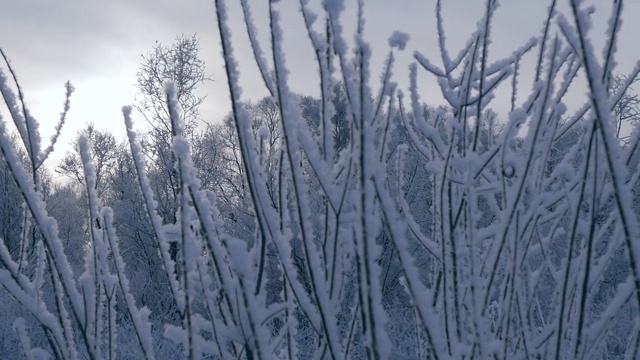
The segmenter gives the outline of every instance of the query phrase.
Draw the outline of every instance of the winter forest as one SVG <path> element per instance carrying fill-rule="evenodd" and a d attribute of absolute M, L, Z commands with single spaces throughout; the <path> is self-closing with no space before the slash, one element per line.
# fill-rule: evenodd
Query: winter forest
<path fill-rule="evenodd" d="M 12 64 L 7 52 L 0 70 L 0 90 L 5 104 L 0 122 L 0 358 L 17 359 L 640 359 L 640 99 L 633 89 L 640 71 L 640 61 L 630 73 L 618 72 L 616 57 L 624 7 L 622 0 L 589 6 L 580 0 L 549 1 L 545 20 L 527 42 L 502 59 L 492 59 L 492 17 L 501 10 L 496 0 L 488 0 L 463 48 L 448 48 L 442 0 L 438 0 L 431 24 L 439 39 L 438 48 L 422 48 L 401 31 L 389 34 L 385 53 L 383 73 L 371 73 L 372 40 L 364 37 L 366 1 L 360 0 L 354 32 L 344 30 L 344 0 L 299 1 L 298 6 L 315 58 L 317 96 L 301 95 L 290 85 L 287 50 L 278 1 L 268 2 L 268 41 L 260 41 L 249 0 L 239 0 L 258 78 L 252 80 L 269 95 L 256 100 L 243 97 L 238 63 L 225 0 L 213 0 L 224 74 L 232 110 L 221 122 L 203 122 L 197 88 L 208 79 L 197 36 L 178 36 L 172 44 L 156 44 L 142 59 L 136 81 L 139 95 L 135 104 L 123 107 L 120 122 L 127 130 L 126 140 L 88 124 L 60 163 L 46 164 L 73 106 L 74 87 L 69 82 L 55 136 L 43 140 L 20 83 L 20 64 Z M 396 77 L 395 56 L 401 51 L 413 54 L 408 80 Z M 446 103 L 434 104 L 418 79 L 434 78 Z M 606 22 L 604 41 L 594 41 L 594 21 Z M 509 109 L 497 110 L 493 104 L 506 93 Z M 64 175 L 65 181 L 53 181 L 52 172 Z"/>

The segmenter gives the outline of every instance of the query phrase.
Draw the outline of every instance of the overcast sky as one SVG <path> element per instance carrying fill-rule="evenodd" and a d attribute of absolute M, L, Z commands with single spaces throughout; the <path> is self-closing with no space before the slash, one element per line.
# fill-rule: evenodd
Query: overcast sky
<path fill-rule="evenodd" d="M 62 107 L 65 81 L 70 80 L 76 88 L 69 119 L 54 157 L 47 165 L 54 168 L 78 130 L 88 123 L 95 123 L 98 128 L 109 129 L 121 139 L 125 133 L 120 111 L 122 106 L 133 102 L 135 91 L 135 76 L 143 54 L 149 52 L 156 41 L 168 44 L 179 34 L 191 35 L 195 33 L 200 37 L 201 55 L 213 80 L 200 90 L 208 95 L 202 113 L 208 122 L 218 122 L 230 109 L 216 24 L 213 0 L 115 0 L 105 1 L 83 0 L 3 0 L 0 6 L 0 45 L 10 58 L 25 91 L 29 107 L 41 124 L 41 132 L 46 139 L 50 136 Z M 435 0 L 365 0 L 366 38 L 373 46 L 372 74 L 377 78 L 388 49 L 387 39 L 395 29 L 411 35 L 407 48 L 397 56 L 396 79 L 406 86 L 407 66 L 412 60 L 412 53 L 417 49 L 439 65 L 435 29 Z M 528 39 L 540 33 L 549 1 L 535 0 L 503 0 L 495 18 L 490 56 L 494 59 L 509 54 Z M 299 0 L 281 0 L 276 6 L 281 9 L 285 30 L 285 48 L 293 89 L 299 92 L 314 95 L 317 88 L 317 69 L 312 65 L 314 59 L 298 12 Z M 443 0 L 447 41 L 453 53 L 458 51 L 483 14 L 484 0 Z M 265 94 L 249 50 L 237 1 L 229 1 L 235 50 L 240 62 L 245 99 L 256 99 Z M 629 71 L 640 56 L 634 20 L 640 17 L 639 1 L 627 1 L 618 59 L 620 71 Z M 266 0 L 250 0 L 264 49 L 268 48 Z M 431 79 L 422 71 L 420 76 L 422 100 L 431 103 L 439 103 L 441 99 Z M 347 35 L 352 33 L 355 16 L 354 0 L 345 0 L 349 7 L 343 19 Z M 602 27 L 611 9 L 602 1 L 592 1 L 598 4 L 598 18 Z M 562 12 L 569 0 L 560 0 Z M 595 27 L 595 38 L 602 28 Z"/>

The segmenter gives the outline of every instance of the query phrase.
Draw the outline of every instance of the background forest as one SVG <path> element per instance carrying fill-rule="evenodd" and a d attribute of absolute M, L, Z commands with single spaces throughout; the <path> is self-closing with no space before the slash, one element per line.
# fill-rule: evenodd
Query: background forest
<path fill-rule="evenodd" d="M 73 87 L 69 82 L 57 132 L 47 144 L 42 140 L 16 76 L 18 64 L 0 69 L 0 90 L 8 111 L 0 121 L 0 304 L 0 353 L 28 359 L 471 359 L 635 359 L 640 357 L 640 246 L 639 141 L 640 100 L 632 88 L 640 71 L 640 63 L 628 74 L 617 73 L 615 57 L 623 0 L 614 1 L 607 11 L 570 0 L 567 14 L 559 11 L 552 0 L 540 32 L 505 59 L 490 62 L 492 17 L 501 8 L 491 0 L 463 49 L 447 49 L 440 0 L 434 13 L 441 47 L 415 50 L 407 89 L 394 78 L 394 55 L 411 44 L 406 33 L 392 33 L 382 75 L 370 73 L 371 48 L 363 34 L 362 0 L 355 34 L 345 34 L 341 24 L 342 0 L 324 0 L 319 14 L 304 0 L 299 7 L 317 63 L 319 97 L 298 95 L 289 85 L 286 52 L 277 1 L 269 2 L 269 42 L 259 43 L 248 0 L 241 0 L 246 29 L 260 77 L 254 86 L 264 86 L 269 95 L 261 99 L 244 99 L 224 0 L 214 0 L 232 111 L 221 123 L 204 123 L 198 107 L 207 99 L 197 96 L 197 87 L 208 80 L 197 37 L 179 36 L 172 45 L 158 44 L 144 57 L 137 78 L 139 94 L 135 105 L 122 107 L 127 140 L 89 125 L 79 133 L 73 150 L 52 170 L 66 176 L 66 183 L 55 182 L 44 164 L 53 149 L 71 106 Z M 436 78 L 447 105 L 435 106 L 419 90 L 418 73 Z M 607 16 L 606 38 L 600 49 L 592 44 L 592 21 Z M 509 88 L 509 111 L 497 112 L 492 106 L 498 88 Z M 532 88 L 518 86 L 524 73 L 534 75 Z M 581 107 L 568 106 L 567 98 L 584 98 Z M 133 119 L 149 126 L 140 132 L 134 131 Z"/>

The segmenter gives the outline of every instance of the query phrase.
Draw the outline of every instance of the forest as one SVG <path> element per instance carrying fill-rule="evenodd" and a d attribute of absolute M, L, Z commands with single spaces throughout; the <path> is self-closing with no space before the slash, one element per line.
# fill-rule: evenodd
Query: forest
<path fill-rule="evenodd" d="M 249 0 L 239 0 L 258 78 L 268 95 L 259 99 L 244 98 L 226 0 L 213 0 L 231 111 L 221 122 L 204 122 L 199 107 L 207 100 L 195 91 L 208 79 L 197 36 L 178 36 L 172 44 L 157 44 L 143 57 L 136 80 L 139 93 L 136 104 L 123 106 L 121 123 L 127 130 L 126 140 L 87 124 L 61 163 L 45 166 L 73 106 L 73 84 L 66 83 L 63 108 L 53 138 L 42 139 L 19 82 L 20 64 L 11 64 L 6 53 L 0 72 L 0 89 L 6 108 L 0 119 L 0 355 L 24 359 L 640 359 L 640 99 L 633 89 L 640 71 L 640 60 L 629 74 L 618 72 L 616 57 L 624 7 L 623 0 L 589 6 L 582 0 L 566 0 L 568 11 L 560 10 L 560 1 L 551 0 L 538 33 L 502 60 L 490 58 L 493 16 L 500 11 L 497 0 L 489 0 L 466 44 L 461 49 L 448 49 L 441 0 L 432 14 L 439 41 L 437 49 L 423 49 L 400 31 L 389 35 L 382 74 L 371 74 L 372 44 L 365 37 L 364 0 L 359 0 L 355 34 L 343 29 L 344 0 L 298 1 L 315 60 L 318 96 L 301 95 L 291 87 L 279 3 L 268 2 L 268 42 L 259 40 Z M 407 86 L 394 75 L 396 54 L 413 52 Z M 434 104 L 422 90 L 419 78 L 434 77 L 447 104 Z M 508 111 L 496 111 L 497 89 L 508 89 Z M 595 20 L 607 22 L 604 42 L 593 42 Z M 527 75 L 533 74 L 532 87 L 520 86 Z M 53 173 L 64 175 L 65 181 L 54 181 Z M 569 99 L 584 99 L 577 108 Z"/>

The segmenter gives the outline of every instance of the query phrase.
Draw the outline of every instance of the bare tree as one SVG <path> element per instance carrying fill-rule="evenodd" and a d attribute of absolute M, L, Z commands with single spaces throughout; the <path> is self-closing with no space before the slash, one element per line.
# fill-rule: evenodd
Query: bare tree
<path fill-rule="evenodd" d="M 96 169 L 96 179 L 95 188 L 100 196 L 104 195 L 109 183 L 109 173 L 113 168 L 115 164 L 117 155 L 117 142 L 115 136 L 108 131 L 96 129 L 94 124 L 90 124 L 78 132 L 76 139 L 72 145 L 74 150 L 68 152 L 58 165 L 56 169 L 57 173 L 67 176 L 79 185 L 84 185 L 84 178 L 82 162 L 80 156 L 79 142 L 81 137 L 85 137 L 91 143 L 92 157 L 92 161 Z"/>
<path fill-rule="evenodd" d="M 627 82 L 629 84 L 620 99 L 613 107 L 613 115 L 615 122 L 615 129 L 617 138 L 625 142 L 629 135 L 624 132 L 630 132 L 631 127 L 636 126 L 640 120 L 640 98 L 633 88 L 632 86 L 640 80 L 637 76 L 630 80 L 626 75 L 618 73 L 613 78 L 611 82 L 611 93 L 615 94 L 626 86 Z"/>
<path fill-rule="evenodd" d="M 185 135 L 192 135 L 200 117 L 199 107 L 206 97 L 196 95 L 196 88 L 210 78 L 206 76 L 204 61 L 199 58 L 199 41 L 196 35 L 189 36 L 179 35 L 170 46 L 156 42 L 151 51 L 146 55 L 142 55 L 143 60 L 137 75 L 137 84 L 139 91 L 134 107 L 152 128 L 154 132 L 166 136 L 172 133 L 170 117 L 166 104 L 166 96 L 163 85 L 168 82 L 174 83 L 176 87 L 176 98 L 181 110 L 181 116 L 184 120 L 185 126 Z"/>
<path fill-rule="evenodd" d="M 199 108 L 205 98 L 196 94 L 197 87 L 209 79 L 205 74 L 205 63 L 199 56 L 199 42 L 196 35 L 189 36 L 179 35 L 170 46 L 157 42 L 148 54 L 142 56 L 143 61 L 137 74 L 138 95 L 134 107 L 151 127 L 142 139 L 142 144 L 150 166 L 150 181 L 159 202 L 159 212 L 165 223 L 176 223 L 177 201 L 180 192 L 179 183 L 174 167 L 175 158 L 171 150 L 171 139 L 176 133 L 172 126 L 164 87 L 166 83 L 174 83 L 176 90 L 176 100 L 181 112 L 180 116 L 184 123 L 183 135 L 193 141 L 196 127 L 200 119 Z M 173 249 L 174 254 L 178 249 Z"/>

